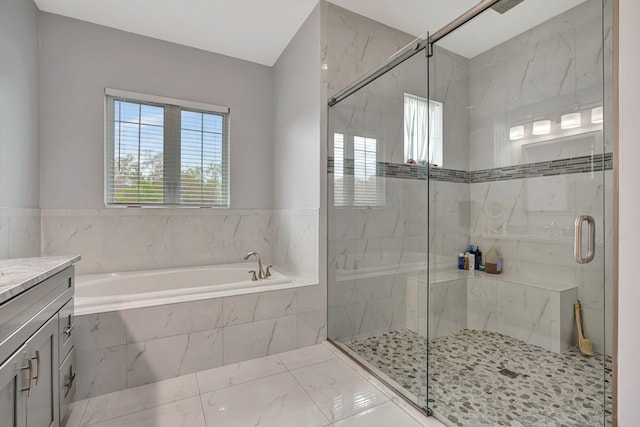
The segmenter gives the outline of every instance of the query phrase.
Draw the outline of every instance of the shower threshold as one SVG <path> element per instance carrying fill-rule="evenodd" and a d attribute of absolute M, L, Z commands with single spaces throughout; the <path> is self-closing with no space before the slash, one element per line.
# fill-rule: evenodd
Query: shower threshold
<path fill-rule="evenodd" d="M 582 356 L 576 347 L 564 353 L 555 353 L 496 332 L 473 330 L 462 330 L 450 335 L 432 339 L 428 346 L 425 338 L 406 328 L 345 343 L 347 347 L 365 361 L 378 369 L 429 407 L 437 418 L 449 425 L 458 426 L 496 425 L 505 426 L 545 426 L 576 425 L 595 426 L 610 425 L 611 405 L 611 357 L 600 355 L 589 358 Z M 424 386 L 429 371 L 428 389 Z"/>

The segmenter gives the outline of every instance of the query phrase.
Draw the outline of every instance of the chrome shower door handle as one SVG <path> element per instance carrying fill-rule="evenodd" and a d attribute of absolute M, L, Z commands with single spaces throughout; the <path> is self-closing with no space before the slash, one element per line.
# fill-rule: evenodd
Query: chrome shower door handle
<path fill-rule="evenodd" d="M 581 215 L 576 218 L 575 225 L 574 255 L 577 263 L 584 264 L 591 262 L 595 256 L 595 222 L 594 218 L 588 215 Z M 587 257 L 582 257 L 582 227 L 585 221 L 588 225 L 588 242 Z"/>

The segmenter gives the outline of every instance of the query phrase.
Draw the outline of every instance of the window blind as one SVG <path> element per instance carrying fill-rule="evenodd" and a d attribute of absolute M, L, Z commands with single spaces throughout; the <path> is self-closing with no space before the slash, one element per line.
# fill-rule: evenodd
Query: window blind
<path fill-rule="evenodd" d="M 344 206 L 347 204 L 346 195 L 346 186 L 344 168 L 344 157 L 345 153 L 344 140 L 344 135 L 336 132 L 334 135 L 334 206 Z"/>
<path fill-rule="evenodd" d="M 383 179 L 377 176 L 378 152 L 378 139 L 368 137 L 347 135 L 340 133 L 334 133 L 333 138 L 334 184 L 333 188 L 334 194 L 334 206 L 340 207 L 353 206 L 381 206 L 385 203 Z"/>
<path fill-rule="evenodd" d="M 373 138 L 354 136 L 353 140 L 354 168 L 354 193 L 353 204 L 356 206 L 376 206 L 384 204 L 383 196 L 377 175 L 377 140 Z"/>
<path fill-rule="evenodd" d="M 213 106 L 216 111 L 204 111 L 173 104 L 162 104 L 106 94 L 106 184 L 105 199 L 107 205 L 182 205 L 227 207 L 229 198 L 228 161 L 228 112 L 220 112 L 221 107 Z"/>

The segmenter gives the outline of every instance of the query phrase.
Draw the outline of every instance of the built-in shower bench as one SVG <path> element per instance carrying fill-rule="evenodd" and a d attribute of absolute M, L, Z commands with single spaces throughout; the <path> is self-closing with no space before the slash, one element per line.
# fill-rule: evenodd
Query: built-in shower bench
<path fill-rule="evenodd" d="M 426 301 L 427 279 L 425 274 L 409 276 L 407 280 L 407 327 L 425 337 L 428 329 L 430 338 L 448 335 L 465 328 L 498 332 L 544 348 L 556 352 L 563 352 L 576 344 L 576 333 L 573 303 L 578 296 L 577 287 L 573 284 L 528 278 L 524 280 L 518 276 L 494 275 L 478 271 L 448 270 L 431 272 L 429 299 L 430 316 L 427 316 L 425 305 L 417 302 Z"/>

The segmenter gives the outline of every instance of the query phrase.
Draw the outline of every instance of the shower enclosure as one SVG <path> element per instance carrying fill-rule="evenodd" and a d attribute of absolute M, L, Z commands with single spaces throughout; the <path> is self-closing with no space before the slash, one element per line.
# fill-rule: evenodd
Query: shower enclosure
<path fill-rule="evenodd" d="M 383 66 L 337 94 L 328 104 L 328 339 L 420 408 L 450 425 L 606 425 L 611 413 L 611 303 L 613 238 L 612 139 L 607 124 L 611 117 L 611 49 L 612 4 L 605 0 L 567 0 L 551 2 L 547 11 L 534 1 L 484 1 L 451 25 L 406 47 Z M 459 254 L 469 251 L 469 244 L 484 254 L 476 269 L 458 269 Z M 582 322 L 594 356 L 581 353 L 574 304 L 579 300 Z"/>

